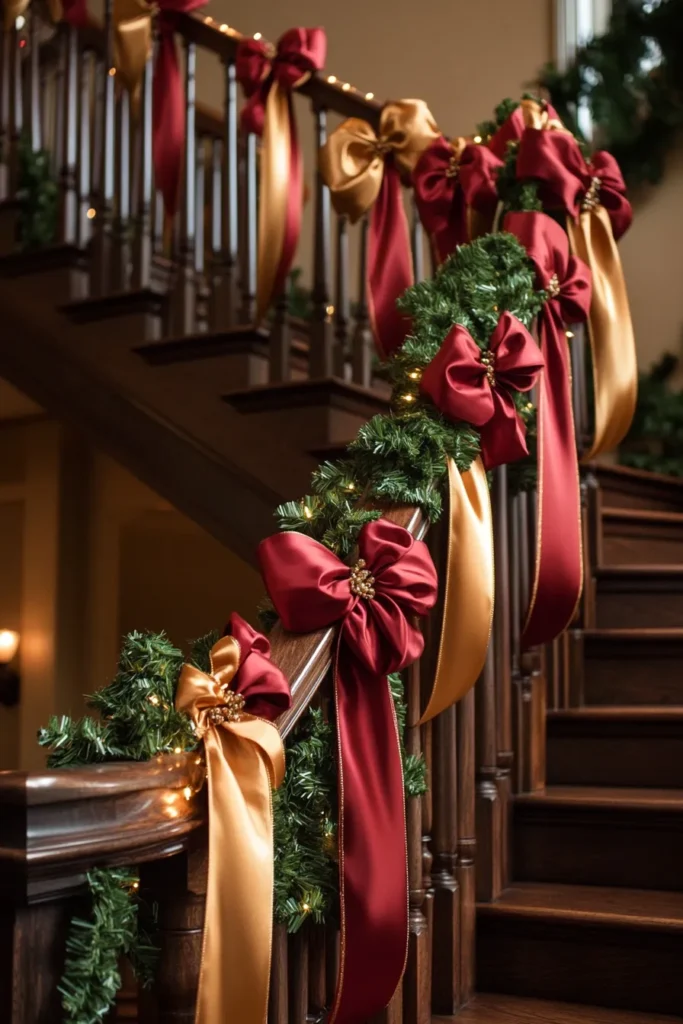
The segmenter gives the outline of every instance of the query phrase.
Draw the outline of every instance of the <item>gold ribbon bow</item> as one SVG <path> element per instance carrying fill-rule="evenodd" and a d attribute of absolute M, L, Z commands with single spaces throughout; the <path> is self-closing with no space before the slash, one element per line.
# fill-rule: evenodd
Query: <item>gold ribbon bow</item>
<path fill-rule="evenodd" d="M 494 603 L 494 562 L 492 520 L 488 483 L 481 458 L 477 457 L 468 471 L 461 474 L 451 458 L 448 463 L 449 489 L 449 521 L 443 610 L 438 658 L 433 688 L 420 723 L 426 722 L 463 697 L 475 683 L 484 667 L 490 637 Z"/>
<path fill-rule="evenodd" d="M 391 153 L 400 172 L 410 176 L 422 153 L 441 135 L 432 114 L 424 101 L 411 99 L 386 104 L 382 111 L 378 136 L 365 120 L 350 117 L 334 130 L 320 151 L 319 162 L 322 177 L 330 189 L 333 206 L 338 214 L 347 216 L 353 224 L 376 202 L 382 184 L 386 156 Z"/>
<path fill-rule="evenodd" d="M 176 699 L 176 708 L 189 714 L 204 745 L 207 768 L 209 811 L 209 870 L 201 970 L 195 1024 L 232 1020 L 245 1024 L 266 1024 L 271 953 L 274 873 L 273 863 L 271 786 L 277 788 L 284 778 L 285 760 L 282 742 L 275 725 L 242 711 L 244 699 L 230 687 L 240 663 L 240 646 L 233 637 L 224 637 L 211 650 L 211 675 L 186 664 L 181 672 Z"/>
<path fill-rule="evenodd" d="M 115 48 L 115 66 L 129 92 L 134 103 L 138 100 L 146 63 L 152 51 L 153 32 L 152 27 L 152 20 L 157 10 L 156 6 L 141 0 L 114 0 L 113 9 L 113 22 L 115 30 L 114 44 Z"/>
<path fill-rule="evenodd" d="M 585 463 L 600 454 L 614 450 L 625 436 L 632 422 L 637 396 L 637 364 L 635 340 L 623 270 L 609 215 L 596 195 L 587 195 L 577 223 L 570 215 L 566 218 L 571 251 L 588 265 L 592 274 L 592 297 L 588 323 L 593 369 L 595 416 L 594 439 L 589 451 L 582 456 Z M 566 132 L 566 128 L 536 102 L 527 100 L 522 103 L 525 127 Z"/>

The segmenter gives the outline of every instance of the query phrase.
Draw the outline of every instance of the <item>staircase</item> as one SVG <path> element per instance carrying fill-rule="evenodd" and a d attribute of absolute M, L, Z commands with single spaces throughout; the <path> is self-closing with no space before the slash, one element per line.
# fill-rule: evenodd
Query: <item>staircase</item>
<path fill-rule="evenodd" d="M 683 487 L 680 482 L 615 468 L 594 467 L 588 477 L 590 550 L 594 558 L 586 628 L 572 637 L 573 682 L 567 706 L 549 706 L 546 723 L 547 748 L 546 785 L 537 791 L 517 794 L 513 802 L 511 882 L 497 901 L 477 906 L 477 982 L 480 991 L 500 994 L 473 1013 L 472 1021 L 562 1021 L 647 1022 L 683 1012 L 683 983 L 679 972 L 683 948 L 683 689 Z M 565 1007 L 564 1002 L 624 1009 L 638 1014 Z M 563 1003 L 526 1002 L 521 996 Z"/>
<path fill-rule="evenodd" d="M 546 650 L 521 655 L 518 622 L 533 559 L 534 495 L 509 495 L 504 466 L 493 476 L 497 603 L 489 661 L 476 690 L 425 728 L 419 729 L 420 672 L 429 683 L 435 637 L 408 678 L 408 750 L 428 757 L 431 787 L 425 799 L 409 801 L 410 945 L 404 987 L 374 1024 L 650 1024 L 683 1020 L 683 482 L 595 464 L 584 471 L 585 595 L 573 628 Z M 273 526 L 273 507 L 304 492 L 318 460 L 338 455 L 364 421 L 387 408 L 387 387 L 373 375 L 368 314 L 364 299 L 367 224 L 358 231 L 359 304 L 350 314 L 349 226 L 331 215 L 328 192 L 315 177 L 314 287 L 310 320 L 292 318 L 281 295 L 266 327 L 254 325 L 257 142 L 237 135 L 236 38 L 210 21 L 181 16 L 177 31 L 191 66 L 203 49 L 224 61 L 226 81 L 225 109 L 217 116 L 196 106 L 192 76 L 186 78 L 186 114 L 197 126 L 185 157 L 201 187 L 185 197 L 169 250 L 143 141 L 151 125 L 151 62 L 148 67 L 138 128 L 110 83 L 111 39 L 62 26 L 50 50 L 7 48 L 0 83 L 0 374 L 86 435 L 247 561 Z M 112 765 L 64 783 L 64 775 L 0 778 L 0 806 L 13 818 L 12 839 L 0 852 L 0 872 L 13 883 L 0 886 L 0 948 L 16 951 L 0 959 L 0 1012 L 15 1024 L 54 1018 L 67 914 L 89 865 L 136 864 L 160 903 L 165 942 L 156 1022 L 191 1020 L 201 948 L 201 805 L 185 799 L 182 816 L 166 834 L 144 808 L 177 798 L 192 782 L 192 765 L 177 757 L 169 767 Z M 64 137 L 80 144 L 56 149 L 60 197 L 59 234 L 51 245 L 26 254 L 15 246 L 18 129 L 6 101 L 26 80 L 26 124 L 35 133 L 52 79 L 61 81 Z M 335 934 L 288 936 L 276 927 L 269 1024 L 309 1024 L 323 1018 L 334 980 Z M 276 632 L 273 653 L 294 687 L 294 709 L 279 722 L 285 735 L 308 704 L 329 668 L 332 632 L 295 639 Z M 313 75 L 300 91 L 310 99 L 317 143 L 325 140 L 327 111 L 377 122 L 380 106 L 334 79 Z M 101 161 L 82 158 L 99 130 L 87 111 L 103 109 L 106 139 L 128 138 L 131 156 L 149 171 L 124 190 L 127 170 L 112 141 Z M 148 1022 L 133 993 L 121 994 L 115 1019 Z M 31 969 L 37 939 L 46 966 L 41 989 L 31 987 Z M 427 247 L 415 215 L 410 230 L 418 273 Z M 117 835 L 120 794 L 130 798 L 126 835 Z M 426 528 L 408 509 L 391 513 L 416 532 Z M 583 380 L 579 341 L 574 342 L 574 380 Z"/>

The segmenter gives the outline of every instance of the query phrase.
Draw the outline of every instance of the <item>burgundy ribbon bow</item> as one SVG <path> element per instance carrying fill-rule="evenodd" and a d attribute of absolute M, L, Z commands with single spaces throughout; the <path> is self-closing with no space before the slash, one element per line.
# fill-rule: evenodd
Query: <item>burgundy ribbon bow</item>
<path fill-rule="evenodd" d="M 504 160 L 507 152 L 508 143 L 518 141 L 525 130 L 524 105 L 525 101 L 521 102 L 486 143 L 488 149 L 501 160 Z M 553 121 L 559 121 L 558 114 L 552 106 L 546 103 L 542 107 L 547 113 L 549 119 Z"/>
<path fill-rule="evenodd" d="M 468 211 L 468 207 L 480 214 L 489 228 L 493 221 L 497 204 L 496 183 L 496 170 L 502 163 L 488 148 L 473 144 L 466 144 L 460 153 L 441 135 L 421 156 L 413 173 L 413 183 L 416 202 L 421 221 L 431 238 L 439 262 L 443 262 L 459 245 L 467 243 L 477 232 L 472 231 Z"/>
<path fill-rule="evenodd" d="M 401 978 L 405 964 L 408 932 L 405 809 L 400 748 L 387 674 L 402 669 L 421 655 L 424 641 L 412 617 L 426 614 L 436 601 L 437 575 L 425 544 L 412 538 L 406 529 L 383 519 L 365 525 L 357 540 L 360 558 L 352 570 L 319 542 L 294 532 L 273 535 L 261 544 L 258 557 L 267 589 L 286 629 L 303 633 L 339 624 L 334 684 L 338 736 L 341 960 L 337 992 L 329 1024 L 355 1024 L 367 1020 L 389 1003 Z"/>
<path fill-rule="evenodd" d="M 511 389 L 522 392 L 529 391 L 534 385 L 544 364 L 543 356 L 530 333 L 518 319 L 508 312 L 503 312 L 485 350 L 481 350 L 465 327 L 455 324 L 443 342 L 439 351 L 423 373 L 420 386 L 446 418 L 470 423 L 480 431 L 482 457 L 487 469 L 519 459 L 528 453 L 524 424 L 517 411 Z"/>
<path fill-rule="evenodd" d="M 272 84 L 277 81 L 288 94 L 307 76 L 324 68 L 326 53 L 326 34 L 323 28 L 293 28 L 283 34 L 274 48 L 263 40 L 248 38 L 241 41 L 238 48 L 236 60 L 236 76 L 249 100 L 241 113 L 242 125 L 245 131 L 252 132 L 260 136 L 263 131 L 266 100 Z"/>
<path fill-rule="evenodd" d="M 178 14 L 190 12 L 204 6 L 207 0 L 158 0 L 159 13 L 157 21 L 159 38 L 158 49 L 153 82 L 153 156 L 156 184 L 162 194 L 165 211 L 170 218 L 178 211 L 183 163 L 183 152 L 186 134 L 184 90 L 178 60 L 174 36 Z"/>
<path fill-rule="evenodd" d="M 86 0 L 62 0 L 62 12 L 63 20 L 67 22 L 71 26 L 79 28 L 87 26 L 89 22 L 87 6 Z"/>
<path fill-rule="evenodd" d="M 616 160 L 606 151 L 596 151 L 590 163 L 586 161 L 575 138 L 569 132 L 528 127 L 521 134 L 516 166 L 518 179 L 534 178 L 540 182 L 540 198 L 548 208 L 562 208 L 576 220 L 583 209 L 590 209 L 598 203 L 602 204 L 609 214 L 615 240 L 619 239 L 630 226 L 632 219 L 632 208 L 626 197 L 626 186 Z"/>
<path fill-rule="evenodd" d="M 271 645 L 267 638 L 253 628 L 238 614 L 233 612 L 223 634 L 234 638 L 240 646 L 240 662 L 239 671 L 234 678 L 232 689 L 243 696 L 245 700 L 244 711 L 252 715 L 272 721 L 291 707 L 291 694 L 289 684 L 280 668 L 271 661 Z"/>
<path fill-rule="evenodd" d="M 545 371 L 540 382 L 538 406 L 538 490 L 537 549 L 535 578 L 522 639 L 523 648 L 551 641 L 572 619 L 582 589 L 581 515 L 578 462 L 573 418 L 570 361 L 565 325 L 586 320 L 590 307 L 592 277 L 587 266 L 569 253 L 568 239 L 560 225 L 543 213 L 514 212 L 506 215 L 504 227 L 522 242 L 535 266 L 538 286 L 546 290 L 549 296 L 538 318 L 540 344 L 545 362 Z"/>

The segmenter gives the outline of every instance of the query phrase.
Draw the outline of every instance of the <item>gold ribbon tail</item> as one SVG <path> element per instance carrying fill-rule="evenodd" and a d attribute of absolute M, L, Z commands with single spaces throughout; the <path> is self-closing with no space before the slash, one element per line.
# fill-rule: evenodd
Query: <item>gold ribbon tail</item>
<path fill-rule="evenodd" d="M 137 107 L 141 92 L 141 87 L 147 61 L 152 51 L 152 7 L 143 0 L 114 0 L 113 8 L 115 65 L 117 73 L 130 93 L 134 111 Z"/>
<path fill-rule="evenodd" d="M 4 7 L 4 15 L 3 20 L 5 32 L 9 32 L 15 24 L 17 18 L 25 13 L 29 5 L 29 0 L 5 0 Z"/>
<path fill-rule="evenodd" d="M 488 484 L 482 460 L 478 457 L 466 473 L 461 475 L 452 459 L 448 464 L 449 488 L 449 519 L 446 580 L 439 652 L 433 688 L 420 724 L 429 720 L 464 696 L 475 683 L 484 666 L 491 632 L 494 600 L 494 567 L 492 517 Z"/>
<path fill-rule="evenodd" d="M 220 680 L 186 664 L 179 680 L 177 706 L 190 712 L 204 741 L 208 783 L 209 845 L 208 882 L 202 956 L 195 1024 L 212 1024 L 233 1019 L 241 1024 L 262 1024 L 266 1023 L 272 942 L 273 889 L 274 885 L 272 791 L 284 778 L 285 761 L 283 745 L 275 725 L 247 714 L 212 725 L 206 711 L 221 704 Z M 236 654 L 230 658 L 239 663 L 239 646 L 235 644 Z M 218 644 L 226 648 L 233 638 L 226 638 Z M 226 677 L 225 665 L 220 676 Z"/>
<path fill-rule="evenodd" d="M 592 297 L 588 327 L 592 355 L 595 411 L 594 441 L 582 461 L 588 461 L 600 454 L 614 450 L 628 432 L 635 409 L 637 394 L 637 366 L 635 342 L 625 281 L 617 245 L 614 239 L 608 213 L 601 205 L 591 211 L 581 213 L 578 224 L 568 217 L 567 225 L 572 251 L 590 267 L 592 275 Z"/>
<path fill-rule="evenodd" d="M 274 297 L 273 293 L 281 261 L 288 216 L 291 163 L 291 99 L 275 80 L 270 88 L 265 106 L 264 127 L 260 156 L 257 305 L 257 322 L 261 321 L 266 315 Z"/>

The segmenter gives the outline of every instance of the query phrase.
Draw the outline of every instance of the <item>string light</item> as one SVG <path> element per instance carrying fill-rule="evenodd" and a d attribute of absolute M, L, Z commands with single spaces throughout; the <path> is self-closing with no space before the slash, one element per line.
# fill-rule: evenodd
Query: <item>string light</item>
<path fill-rule="evenodd" d="M 420 380 L 422 376 L 422 370 L 418 368 L 409 372 L 408 375 L 409 379 L 414 380 Z"/>
<path fill-rule="evenodd" d="M 110 77 L 114 77 L 116 74 L 116 68 L 111 66 L 108 73 Z"/>
<path fill-rule="evenodd" d="M 17 31 L 20 31 L 24 26 L 26 22 L 24 15 L 18 15 L 15 21 L 15 26 Z"/>
<path fill-rule="evenodd" d="M 333 84 L 337 82 L 337 79 L 335 75 L 329 75 L 327 78 L 328 83 Z"/>
<path fill-rule="evenodd" d="M 155 706 L 156 706 L 160 703 L 159 698 L 156 694 L 150 694 L 147 699 L 148 699 L 149 703 Z"/>
<path fill-rule="evenodd" d="M 416 399 L 415 395 L 410 393 L 406 393 L 401 396 L 401 400 L 407 403 L 413 403 Z"/>
<path fill-rule="evenodd" d="M 182 748 L 180 747 L 175 747 L 174 750 L 174 754 L 176 754 L 177 755 L 182 753 Z"/>
<path fill-rule="evenodd" d="M 335 306 L 331 304 L 326 307 L 326 313 L 328 317 L 330 317 L 334 314 L 335 310 Z"/>
<path fill-rule="evenodd" d="M 568 330 L 567 332 L 566 330 L 566 336 L 569 340 L 570 339 L 574 337 L 574 333 L 573 332 Z"/>
<path fill-rule="evenodd" d="M 183 790 L 183 794 L 185 798 L 185 799 L 189 801 L 192 795 L 192 790 L 190 786 L 186 786 Z"/>
<path fill-rule="evenodd" d="M 307 914 L 311 911 L 311 907 L 310 906 L 307 902 L 303 902 L 301 905 L 301 909 L 303 913 Z"/>
<path fill-rule="evenodd" d="M 306 519 L 312 519 L 313 515 L 313 514 L 310 508 L 306 505 L 304 505 L 303 508 L 304 515 Z"/>
<path fill-rule="evenodd" d="M 351 87 L 350 83 L 346 82 L 342 84 L 342 90 L 346 92 L 350 90 L 352 88 Z"/>
<path fill-rule="evenodd" d="M 93 208 L 89 208 L 87 211 L 87 217 L 90 221 L 96 217 L 96 210 Z"/>
<path fill-rule="evenodd" d="M 374 99 L 374 93 L 372 92 L 367 92 L 365 95 L 366 100 L 370 100 Z"/>
<path fill-rule="evenodd" d="M 253 35 L 254 40 L 258 41 L 262 39 L 262 33 L 258 32 L 257 32 Z"/>
<path fill-rule="evenodd" d="M 139 888 L 139 881 L 134 881 L 132 884 L 132 889 L 134 890 L 138 890 Z"/>
<path fill-rule="evenodd" d="M 473 140 L 475 144 L 479 144 L 482 142 L 482 138 L 480 135 L 476 135 Z"/>

